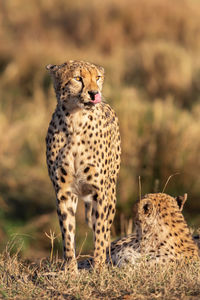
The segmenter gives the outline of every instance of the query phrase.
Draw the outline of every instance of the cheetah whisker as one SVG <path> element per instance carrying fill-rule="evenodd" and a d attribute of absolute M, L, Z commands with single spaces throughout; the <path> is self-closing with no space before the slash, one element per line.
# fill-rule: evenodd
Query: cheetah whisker
<path fill-rule="evenodd" d="M 180 172 L 176 172 L 178 173 L 175 173 L 169 176 L 166 182 L 162 191 L 163 194 L 168 184 L 172 177 L 173 177 L 180 174 Z"/>
<path fill-rule="evenodd" d="M 138 177 L 138 181 L 139 195 L 139 200 L 141 200 L 142 191 L 141 182 L 141 176 Z"/>

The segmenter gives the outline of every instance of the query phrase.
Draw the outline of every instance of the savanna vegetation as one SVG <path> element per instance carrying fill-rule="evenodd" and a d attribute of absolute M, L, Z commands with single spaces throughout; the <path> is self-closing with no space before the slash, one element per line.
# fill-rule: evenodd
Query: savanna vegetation
<path fill-rule="evenodd" d="M 51 63 L 62 63 L 69 59 L 87 60 L 105 66 L 106 78 L 104 86 L 104 97 L 118 113 L 122 142 L 122 161 L 117 193 L 118 203 L 117 213 L 112 231 L 113 237 L 132 231 L 132 207 L 139 194 L 138 189 L 138 178 L 141 177 L 142 194 L 162 190 L 169 176 L 175 174 L 168 183 L 165 191 L 173 196 L 188 193 L 188 199 L 184 212 L 189 225 L 196 228 L 200 225 L 199 212 L 200 208 L 200 81 L 200 3 L 196 0 L 171 1 L 148 0 L 70 1 L 9 0 L 0 2 L 0 134 L 1 138 L 0 153 L 0 243 L 2 252 L 9 240 L 15 241 L 9 252 L 18 252 L 20 256 L 31 260 L 48 256 L 51 248 L 51 240 L 48 236 L 54 235 L 54 255 L 61 256 L 60 236 L 55 208 L 54 192 L 48 177 L 45 159 L 45 136 L 50 118 L 56 104 L 53 88 L 44 65 Z M 172 283 L 180 289 L 178 279 L 185 283 L 182 292 L 190 295 L 190 289 L 200 294 L 196 279 L 199 268 L 194 273 L 192 265 L 190 270 L 176 278 L 175 271 L 163 270 L 163 276 L 158 283 L 150 284 L 147 289 L 153 291 L 154 298 L 164 295 L 163 280 L 167 280 L 170 290 Z M 92 249 L 92 234 L 84 224 L 83 206 L 81 202 L 77 214 L 77 248 L 84 253 Z M 130 287 L 144 284 L 138 272 L 145 273 L 145 268 L 140 271 L 132 270 L 129 274 L 113 270 L 115 277 L 107 279 L 118 285 L 120 278 L 125 278 L 123 289 L 128 292 Z M 39 282 L 38 292 L 33 288 L 35 295 L 41 295 L 43 287 L 50 285 L 48 277 L 40 276 L 33 280 L 36 267 L 23 265 L 24 280 Z M 11 257 L 6 259 L 6 273 L 1 280 L 21 289 L 22 279 L 10 271 L 15 265 Z M 80 282 L 93 286 L 94 279 L 80 275 Z M 1 293 L 6 298 L 13 296 L 11 289 Z M 100 291 L 105 284 L 99 278 L 98 284 L 100 297 Z M 54 287 L 59 283 L 52 278 L 51 286 Z M 21 268 L 20 262 L 16 262 L 16 269 Z M 79 296 L 81 287 L 74 292 Z M 140 278 L 140 283 L 136 283 L 136 278 Z M 5 261 L 2 257 L 1 268 Z M 149 272 L 147 277 L 154 280 L 151 276 Z M 186 282 L 191 279 L 191 285 Z M 28 286 L 25 292 L 29 293 Z"/>
<path fill-rule="evenodd" d="M 198 300 L 200 293 L 200 262 L 188 264 L 182 262 L 175 264 L 171 264 L 164 266 L 148 266 L 146 262 L 142 262 L 138 265 L 121 269 L 115 267 L 108 269 L 104 268 L 100 274 L 94 271 L 81 270 L 78 275 L 66 274 L 60 270 L 60 266 L 61 262 L 57 259 L 51 262 L 48 260 L 41 260 L 38 262 L 23 261 L 18 259 L 16 255 L 11 257 L 7 251 L 0 255 L 0 299 L 59 299 L 57 300 L 65 299 L 69 300 L 82 299 L 100 299 L 147 300 L 157 299 L 160 300 L 174 300 L 178 299 L 191 300 Z"/>

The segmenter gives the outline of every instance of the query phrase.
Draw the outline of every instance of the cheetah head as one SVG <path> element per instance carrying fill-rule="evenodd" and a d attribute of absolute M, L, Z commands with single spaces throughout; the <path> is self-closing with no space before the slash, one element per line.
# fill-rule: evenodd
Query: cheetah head
<path fill-rule="evenodd" d="M 143 199 L 139 200 L 135 205 L 135 219 L 136 231 L 140 234 L 144 234 L 148 232 L 157 231 L 161 230 L 168 231 L 172 230 L 176 221 L 180 224 L 185 223 L 183 216 L 181 212 L 184 204 L 188 196 L 183 197 L 179 196 L 175 198 L 163 193 L 159 193 L 157 194 L 149 194 L 145 195 Z"/>
<path fill-rule="evenodd" d="M 46 67 L 49 71 L 52 78 L 53 78 L 54 86 L 58 102 L 62 104 L 65 103 L 69 106 L 76 107 L 92 106 L 100 102 L 101 102 L 101 93 L 104 77 L 104 69 L 101 67 L 87 62 L 79 61 L 73 61 L 71 60 L 61 65 L 49 65 Z"/>

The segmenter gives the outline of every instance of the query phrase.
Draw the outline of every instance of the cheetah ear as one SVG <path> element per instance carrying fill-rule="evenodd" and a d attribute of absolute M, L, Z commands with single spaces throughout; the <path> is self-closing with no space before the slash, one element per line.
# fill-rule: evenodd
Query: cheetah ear
<path fill-rule="evenodd" d="M 180 211 L 182 211 L 185 203 L 187 199 L 187 193 L 185 193 L 184 196 L 179 196 L 175 197 L 176 200 L 179 207 Z"/>
<path fill-rule="evenodd" d="M 46 67 L 46 69 L 50 71 L 50 72 L 54 71 L 53 72 L 57 70 L 58 70 L 58 66 L 56 65 L 48 64 Z"/>

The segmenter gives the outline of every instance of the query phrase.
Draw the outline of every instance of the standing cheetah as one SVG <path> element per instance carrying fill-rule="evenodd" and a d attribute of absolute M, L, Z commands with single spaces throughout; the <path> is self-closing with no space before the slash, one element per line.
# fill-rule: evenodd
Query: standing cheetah
<path fill-rule="evenodd" d="M 122 266 L 128 264 L 134 264 L 138 262 L 143 258 L 148 261 L 152 261 L 164 263 L 170 261 L 174 261 L 182 259 L 199 259 L 198 252 L 198 248 L 196 244 L 193 240 L 188 227 L 181 212 L 184 204 L 185 198 L 181 197 L 174 198 L 163 193 L 159 193 L 157 194 L 148 194 L 135 205 L 135 233 L 131 234 L 128 236 L 112 242 L 110 250 L 112 262 L 115 265 Z M 88 268 L 91 262 L 92 261 L 83 261 L 78 265 L 82 268 Z M 109 251 L 107 249 L 107 261 L 109 264 L 110 260 Z"/>
<path fill-rule="evenodd" d="M 85 212 L 87 224 L 92 227 L 94 235 L 94 266 L 98 268 L 105 262 L 106 256 L 106 249 L 109 243 L 111 226 L 115 215 L 116 197 L 116 181 L 120 166 L 120 155 L 121 153 L 118 120 L 115 113 L 110 106 L 102 101 L 101 93 L 104 77 L 104 68 L 87 62 L 79 61 L 69 61 L 61 65 L 48 65 L 47 67 L 53 80 L 57 99 L 57 105 L 48 129 L 46 140 L 46 148 L 48 171 L 56 193 L 57 209 L 62 235 L 64 258 L 68 265 L 77 270 L 77 265 L 75 257 L 75 215 L 79 197 L 85 201 Z"/>

